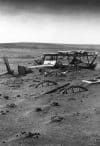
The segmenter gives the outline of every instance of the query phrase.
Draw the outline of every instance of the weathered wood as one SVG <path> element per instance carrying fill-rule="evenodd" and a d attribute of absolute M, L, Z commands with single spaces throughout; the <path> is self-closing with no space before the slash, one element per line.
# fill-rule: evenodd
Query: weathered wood
<path fill-rule="evenodd" d="M 32 73 L 32 70 L 24 66 L 22 66 L 18 65 L 18 71 L 19 75 L 26 75 L 24 74 Z"/>
<path fill-rule="evenodd" d="M 19 75 L 25 75 L 25 67 L 23 66 L 19 66 L 18 64 L 18 71 Z"/>
<path fill-rule="evenodd" d="M 8 73 L 6 72 L 2 72 L 4 73 L 0 73 L 0 76 L 6 75 Z"/>
<path fill-rule="evenodd" d="M 13 74 L 14 72 L 15 71 L 11 70 L 9 62 L 7 57 L 4 56 L 3 59 L 7 69 L 8 74 Z"/>

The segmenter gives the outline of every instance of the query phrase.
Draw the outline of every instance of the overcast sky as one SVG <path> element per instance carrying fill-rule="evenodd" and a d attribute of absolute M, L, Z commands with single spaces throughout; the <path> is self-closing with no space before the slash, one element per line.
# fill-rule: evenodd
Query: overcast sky
<path fill-rule="evenodd" d="M 100 4 L 99 0 L 0 0 L 0 43 L 11 42 L 36 42 L 57 43 L 71 43 L 78 44 L 76 43 L 85 44 L 100 44 Z"/>

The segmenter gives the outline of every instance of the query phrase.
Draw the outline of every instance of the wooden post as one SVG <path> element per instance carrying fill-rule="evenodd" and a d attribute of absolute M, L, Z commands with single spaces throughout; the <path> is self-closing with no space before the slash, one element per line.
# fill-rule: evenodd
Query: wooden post
<path fill-rule="evenodd" d="M 11 70 L 8 60 L 8 58 L 7 57 L 3 57 L 4 62 L 6 66 L 7 70 L 9 74 L 13 74 L 14 73 L 13 70 Z"/>

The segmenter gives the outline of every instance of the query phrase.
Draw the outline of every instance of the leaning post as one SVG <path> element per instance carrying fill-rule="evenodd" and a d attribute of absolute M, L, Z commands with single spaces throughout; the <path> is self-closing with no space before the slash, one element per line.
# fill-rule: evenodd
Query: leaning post
<path fill-rule="evenodd" d="M 11 70 L 8 59 L 5 55 L 3 58 L 3 59 L 6 66 L 6 68 L 8 72 L 8 74 L 13 74 L 14 73 L 13 70 Z"/>

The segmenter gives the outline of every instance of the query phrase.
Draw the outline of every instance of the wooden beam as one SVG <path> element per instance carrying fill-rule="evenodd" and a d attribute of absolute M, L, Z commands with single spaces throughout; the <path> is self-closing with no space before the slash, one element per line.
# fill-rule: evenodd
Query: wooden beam
<path fill-rule="evenodd" d="M 11 70 L 9 62 L 7 57 L 5 56 L 4 55 L 3 59 L 6 66 L 6 67 L 8 74 L 13 74 L 14 72 L 15 71 Z"/>

